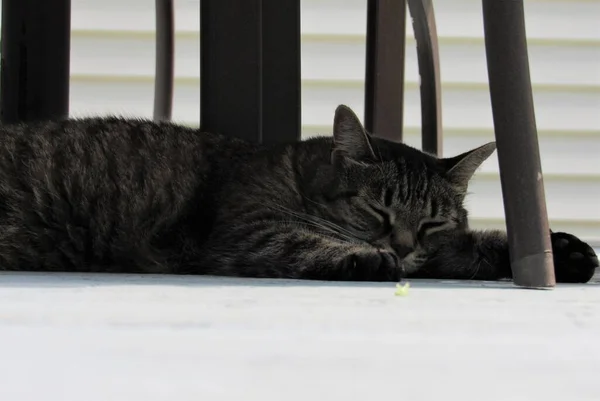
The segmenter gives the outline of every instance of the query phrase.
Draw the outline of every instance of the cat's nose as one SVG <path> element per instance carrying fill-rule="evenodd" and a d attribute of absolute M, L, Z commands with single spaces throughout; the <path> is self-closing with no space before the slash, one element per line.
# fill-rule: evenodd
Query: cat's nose
<path fill-rule="evenodd" d="M 414 251 L 414 248 L 408 246 L 400 245 L 394 245 L 393 248 L 395 252 L 400 259 L 404 259 L 406 256 Z"/>

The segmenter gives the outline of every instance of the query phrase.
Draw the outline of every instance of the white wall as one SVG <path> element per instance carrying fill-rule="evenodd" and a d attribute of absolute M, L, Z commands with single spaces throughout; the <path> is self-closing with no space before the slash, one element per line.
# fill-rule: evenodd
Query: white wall
<path fill-rule="evenodd" d="M 558 230 L 569 230 L 585 238 L 600 241 L 600 16 L 600 0 L 525 0 L 531 69 L 549 213 L 553 227 Z M 71 107 L 73 115 L 116 113 L 151 117 L 153 101 L 154 47 L 154 2 L 150 0 L 73 0 Z M 337 104 L 345 103 L 362 112 L 366 0 L 302 0 L 302 78 L 303 136 L 330 133 L 332 113 Z M 440 40 L 445 155 L 452 155 L 494 139 L 488 88 L 480 0 L 439 0 L 434 2 Z M 199 121 L 200 84 L 199 79 L 199 0 L 176 0 L 177 46 L 174 120 L 196 125 Z M 503 227 L 503 215 L 497 160 L 494 156 L 476 176 L 468 202 L 476 227 Z M 416 53 L 413 36 L 409 34 L 407 51 L 405 123 L 407 142 L 419 146 L 420 114 Z"/>

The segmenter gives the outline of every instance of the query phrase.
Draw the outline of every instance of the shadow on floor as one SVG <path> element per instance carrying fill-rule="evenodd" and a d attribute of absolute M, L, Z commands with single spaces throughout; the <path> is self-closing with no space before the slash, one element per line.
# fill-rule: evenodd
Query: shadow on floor
<path fill-rule="evenodd" d="M 229 277 L 182 275 L 131 274 L 75 273 L 4 272 L 0 272 L 0 288 L 81 288 L 103 286 L 174 286 L 200 288 L 215 287 L 284 287 L 361 288 L 389 288 L 395 286 L 394 282 L 343 282 L 276 279 L 264 279 Z M 454 289 L 479 289 L 484 288 L 507 289 L 520 289 L 508 281 L 493 282 L 448 280 L 408 280 L 412 286 L 417 288 Z M 559 287 L 565 287 L 600 286 L 600 274 L 596 274 L 592 282 L 585 284 L 559 284 Z"/>

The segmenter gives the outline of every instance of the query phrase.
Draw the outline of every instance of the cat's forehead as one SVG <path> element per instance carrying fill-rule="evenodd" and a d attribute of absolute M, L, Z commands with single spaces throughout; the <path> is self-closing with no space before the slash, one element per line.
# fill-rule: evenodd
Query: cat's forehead
<path fill-rule="evenodd" d="M 371 171 L 372 177 L 384 175 L 380 177 L 388 181 L 404 181 L 425 180 L 435 185 L 441 185 L 445 183 L 443 172 L 438 165 L 432 164 L 422 160 L 399 157 L 400 158 L 382 161 L 372 167 Z"/>
<path fill-rule="evenodd" d="M 397 159 L 395 160 L 385 161 L 370 165 L 366 171 L 361 174 L 364 184 L 371 187 L 375 191 L 380 191 L 386 188 L 406 187 L 406 190 L 413 191 L 419 191 L 434 196 L 438 195 L 443 196 L 454 196 L 452 188 L 446 178 L 436 169 L 431 167 L 424 163 L 412 162 L 408 162 L 403 159 Z"/>
<path fill-rule="evenodd" d="M 456 201 L 457 195 L 454 189 L 443 174 L 436 169 L 431 167 L 425 163 L 407 162 L 403 159 L 391 160 L 393 161 L 381 162 L 378 167 L 374 166 L 370 173 L 372 186 L 375 192 L 379 192 L 386 189 L 396 191 L 403 195 L 400 197 L 412 204 L 436 204 L 445 209 L 459 206 Z"/>
<path fill-rule="evenodd" d="M 428 164 L 434 165 L 438 164 L 438 159 L 434 156 L 419 150 L 406 144 L 398 142 L 394 142 L 379 138 L 374 137 L 372 140 L 372 145 L 375 153 L 382 161 L 403 160 L 410 162 L 415 162 L 419 161 Z"/>
<path fill-rule="evenodd" d="M 435 156 L 428 154 L 404 144 L 377 139 L 373 142 L 374 151 L 380 162 L 388 166 L 395 166 L 396 169 L 402 171 L 421 171 L 426 170 L 434 174 L 439 174 L 443 172 L 443 168 L 439 161 Z"/>

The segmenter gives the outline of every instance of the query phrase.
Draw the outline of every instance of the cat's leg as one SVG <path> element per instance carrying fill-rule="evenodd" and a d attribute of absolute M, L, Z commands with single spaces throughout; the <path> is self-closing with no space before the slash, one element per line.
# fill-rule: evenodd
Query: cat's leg
<path fill-rule="evenodd" d="M 498 231 L 464 231 L 436 239 L 440 245 L 436 246 L 421 254 L 416 254 L 412 259 L 409 255 L 407 261 L 413 266 L 407 266 L 408 276 L 414 278 L 461 279 L 486 280 L 495 280 L 512 277 L 507 241 L 505 233 Z"/>
<path fill-rule="evenodd" d="M 203 273 L 234 276 L 284 278 L 323 280 L 368 281 L 384 281 L 399 280 L 403 275 L 398 258 L 392 250 L 382 250 L 367 244 L 346 241 L 321 233 L 308 230 L 305 226 L 295 227 L 290 224 L 283 225 L 279 222 L 263 222 L 249 227 L 238 227 L 222 236 L 217 234 L 210 239 L 199 258 L 198 270 Z"/>
<path fill-rule="evenodd" d="M 431 252 L 421 262 L 421 266 L 413 273 L 408 275 L 413 277 L 434 278 L 492 280 L 512 278 L 506 233 L 499 231 L 469 231 L 447 238 L 443 245 Z M 569 234 L 559 232 L 550 234 L 553 249 L 556 278 L 558 282 L 584 283 L 590 280 L 599 264 L 598 258 L 593 250 L 588 244 Z"/>

